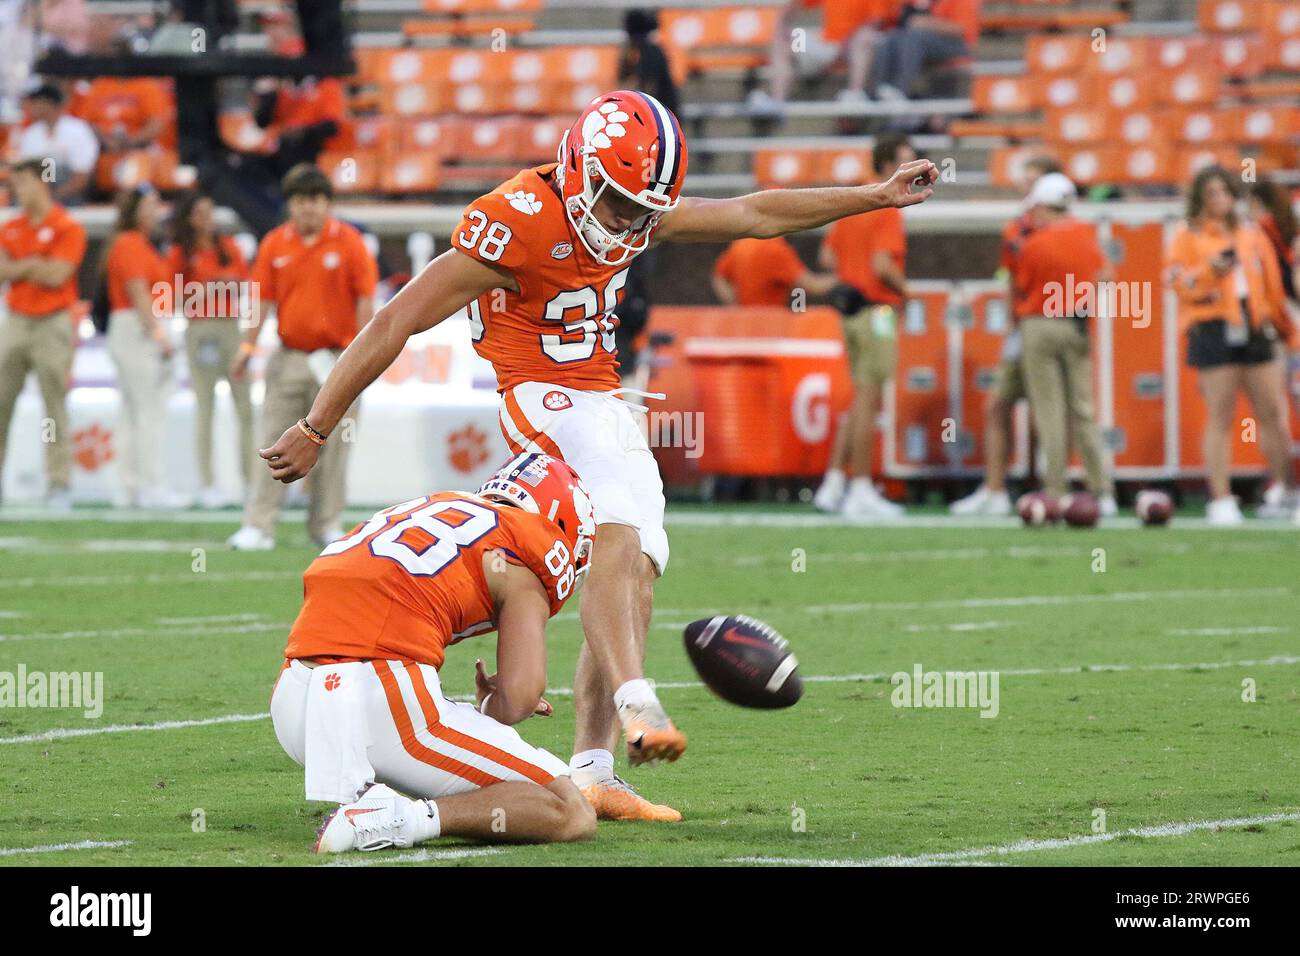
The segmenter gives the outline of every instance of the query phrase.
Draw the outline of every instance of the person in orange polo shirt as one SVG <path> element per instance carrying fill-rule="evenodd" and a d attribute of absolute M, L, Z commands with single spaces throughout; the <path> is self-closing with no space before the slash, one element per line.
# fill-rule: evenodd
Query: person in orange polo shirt
<path fill-rule="evenodd" d="M 1015 279 L 1017 309 L 1023 346 L 1023 371 L 1036 434 L 1045 458 L 1045 491 L 1059 498 L 1068 492 L 1067 468 L 1071 438 L 1076 442 L 1085 471 L 1088 490 L 1097 497 L 1103 517 L 1117 513 L 1112 481 L 1094 414 L 1091 348 L 1087 324 L 1094 314 L 1102 282 L 1110 268 L 1096 238 L 1095 226 L 1069 215 L 1077 189 L 1062 173 L 1049 173 L 1036 180 L 1027 199 L 1033 230 L 1020 248 Z"/>
<path fill-rule="evenodd" d="M 190 193 L 177 200 L 173 216 L 174 241 L 168 256 L 169 275 L 185 296 L 176 309 L 186 317 L 185 344 L 190 377 L 196 399 L 197 421 L 196 443 L 201 489 L 198 502 L 205 508 L 220 508 L 232 503 L 229 495 L 218 486 L 213 463 L 212 445 L 216 382 L 227 379 L 238 422 L 237 458 L 242 488 L 246 491 L 252 480 L 254 442 L 252 407 L 248 378 L 231 379 L 229 368 L 238 355 L 243 332 L 240 321 L 250 269 L 233 237 L 217 233 L 212 199 L 201 193 Z"/>
<path fill-rule="evenodd" d="M 29 372 L 35 372 L 52 432 L 41 435 L 46 442 L 48 505 L 60 511 L 71 507 L 72 441 L 66 407 L 66 393 L 76 339 L 74 323 L 69 310 L 78 298 L 77 273 L 86 252 L 85 229 L 54 199 L 45 176 L 46 162 L 34 157 L 13 164 L 9 184 L 21 212 L 0 226 L 0 282 L 9 282 L 5 314 L 0 326 L 0 476 L 3 472 L 8 433 L 17 399 Z"/>
<path fill-rule="evenodd" d="M 969 495 L 951 503 L 950 512 L 956 515 L 978 514 L 1003 516 L 1012 514 L 1012 504 L 1007 488 L 1007 475 L 1012 455 L 1012 414 L 1016 404 L 1027 396 L 1024 380 L 1020 332 L 1014 323 L 1017 312 L 1014 279 L 1021 250 L 1034 228 L 1034 214 L 1027 206 L 1022 213 L 1004 227 L 1001 240 L 998 279 L 1008 283 L 1007 313 L 1013 323 L 1006 333 L 994 384 L 984 409 L 984 440 L 985 480 Z M 1022 186 L 1026 193 L 1041 175 L 1061 172 L 1061 166 L 1052 157 L 1042 155 L 1029 158 L 1024 164 Z"/>
<path fill-rule="evenodd" d="M 358 230 L 330 215 L 333 193 L 329 178 L 316 167 L 303 164 L 289 171 L 282 184 L 290 220 L 263 237 L 251 275 L 259 296 L 230 376 L 242 379 L 255 347 L 265 307 L 275 304 L 280 345 L 267 361 L 261 426 L 269 448 L 294 423 L 322 446 L 308 512 L 308 533 L 323 546 L 342 536 L 341 515 L 345 500 L 345 479 L 348 449 L 354 439 L 359 401 L 349 408 L 327 444 L 304 420 L 336 358 L 373 314 L 373 297 L 378 277 L 377 263 L 366 247 Z M 242 550 L 266 550 L 274 546 L 274 530 L 285 488 L 265 469 L 258 469 L 242 527 L 227 541 L 230 547 Z"/>
<path fill-rule="evenodd" d="M 1186 221 L 1177 228 L 1166 251 L 1166 280 L 1178 298 L 1178 325 L 1187 335 L 1187 364 L 1196 369 L 1199 388 L 1206 401 L 1209 417 L 1204 437 L 1204 455 L 1210 494 L 1206 518 L 1211 525 L 1234 526 L 1244 521 L 1237 500 L 1230 493 L 1231 450 L 1230 433 L 1236 426 L 1237 393 L 1244 391 L 1252 404 L 1259 440 L 1275 484 L 1282 486 L 1284 497 L 1293 493 L 1284 397 L 1284 369 L 1276 346 L 1279 338 L 1287 338 L 1294 348 L 1300 340 L 1286 310 L 1285 293 L 1276 254 L 1265 232 L 1256 223 L 1239 219 L 1235 211 L 1236 189 L 1233 176 L 1224 168 L 1210 165 L 1196 174 L 1188 194 Z"/>
<path fill-rule="evenodd" d="M 170 362 L 175 350 L 169 336 L 170 300 L 159 291 L 170 284 L 170 274 L 164 258 L 152 240 L 163 211 L 161 199 L 153 188 L 145 184 L 118 196 L 116 228 L 107 245 L 103 273 L 110 308 L 106 341 L 117 371 L 117 382 L 121 397 L 121 412 L 115 435 L 117 468 L 122 487 L 118 503 L 146 507 L 168 507 L 178 503 L 161 483 L 161 458 L 166 416 Z"/>
<path fill-rule="evenodd" d="M 711 278 L 713 290 L 720 301 L 727 305 L 792 307 L 792 294 L 796 288 L 818 297 L 827 295 L 838 281 L 833 275 L 814 272 L 807 267 L 784 236 L 768 239 L 749 238 L 737 240 L 729 245 L 715 263 Z"/>
<path fill-rule="evenodd" d="M 901 209 L 885 208 L 835 221 L 826 235 L 820 254 L 822 267 L 834 272 L 843 285 L 833 298 L 842 313 L 845 343 L 854 389 L 853 404 L 837 430 L 828 468 L 812 501 L 819 510 L 861 517 L 898 517 L 903 508 L 879 495 L 871 479 L 873 442 L 884 389 L 893 377 L 897 362 L 896 316 L 908 293 L 905 272 L 906 239 Z M 872 149 L 873 167 L 879 172 L 916 159 L 916 153 L 905 135 L 881 134 Z M 850 482 L 845 473 L 851 469 L 853 477 Z"/>

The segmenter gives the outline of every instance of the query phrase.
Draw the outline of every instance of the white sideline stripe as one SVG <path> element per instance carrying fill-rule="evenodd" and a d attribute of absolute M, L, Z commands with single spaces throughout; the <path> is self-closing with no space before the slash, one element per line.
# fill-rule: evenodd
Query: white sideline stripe
<path fill-rule="evenodd" d="M 1003 676 L 1072 675 L 1094 672 L 1144 672 L 1214 670 L 1240 667 L 1283 666 L 1300 664 L 1300 656 L 1275 656 L 1270 658 L 1227 661 L 1183 663 L 1162 663 L 1139 665 L 1117 664 L 1076 665 L 1054 668 L 997 669 L 997 673 Z M 18 737 L 0 738 L 0 745 L 14 744 L 133 731 L 157 731 L 229 723 L 256 721 L 269 718 L 269 713 L 241 715 L 237 714 L 197 720 L 169 721 L 146 725 L 116 725 L 100 728 L 57 729 Z M 857 683 L 889 679 L 893 672 L 836 675 L 801 675 L 803 683 Z M 704 688 L 704 683 L 697 681 L 681 682 L 652 682 L 655 690 L 683 690 Z M 573 696 L 571 687 L 546 688 L 545 696 L 564 697 Z M 463 701 L 472 699 L 463 695 L 448 695 L 448 700 Z"/>
<path fill-rule="evenodd" d="M 241 613 L 237 614 L 184 617 L 161 617 L 156 619 L 156 624 L 169 625 L 181 625 L 211 623 L 233 621 L 255 621 L 261 619 L 264 615 L 257 613 Z"/>
<path fill-rule="evenodd" d="M 76 842 L 18 848 L 0 848 L 0 857 L 6 857 L 30 854 L 38 854 L 60 852 L 74 850 L 105 849 L 122 847 L 131 845 L 132 841 L 128 840 L 110 841 L 96 841 L 85 840 Z"/>
<path fill-rule="evenodd" d="M 732 858 L 723 862 L 770 865 L 825 867 L 871 867 L 888 866 L 905 867 L 966 862 L 987 857 L 1063 849 L 1109 842 L 1121 837 L 1164 838 L 1181 836 L 1200 831 L 1230 829 L 1274 823 L 1300 821 L 1300 811 L 1250 817 L 1168 823 L 1110 833 L 1092 834 L 1042 840 L 1026 839 L 1007 844 L 912 856 L 893 855 L 861 859 L 800 859 L 760 856 Z"/>
<path fill-rule="evenodd" d="M 231 572 L 181 572 L 169 574 L 113 575 L 49 575 L 18 578 L 0 578 L 0 588 L 107 586 L 114 587 L 141 584 L 168 584 L 184 582 L 211 583 L 216 582 L 224 583 L 244 581 L 270 580 L 301 577 L 301 569 L 289 570 L 278 570 Z"/>
<path fill-rule="evenodd" d="M 500 848 L 490 847 L 462 848 L 429 849 L 397 854 L 368 853 L 360 857 L 341 858 L 326 864 L 328 866 L 357 867 L 406 863 L 447 861 L 495 855 L 501 852 Z"/>
<path fill-rule="evenodd" d="M 229 625 L 206 627 L 195 625 L 169 630 L 162 630 L 152 627 L 134 627 L 99 630 L 72 630 L 60 632 L 33 632 L 21 634 L 0 634 L 0 642 L 49 640 L 94 639 L 137 636 L 158 637 L 185 637 L 215 635 L 257 633 L 271 631 L 288 631 L 292 623 L 266 622 L 251 622 L 241 625 Z"/>
<path fill-rule="evenodd" d="M 146 731 L 159 731 L 224 724 L 259 721 L 270 717 L 269 713 L 235 714 L 202 719 L 167 721 L 151 724 L 130 724 L 93 728 L 59 728 L 38 733 L 14 737 L 0 738 L 0 745 L 8 745 L 119 733 Z"/>

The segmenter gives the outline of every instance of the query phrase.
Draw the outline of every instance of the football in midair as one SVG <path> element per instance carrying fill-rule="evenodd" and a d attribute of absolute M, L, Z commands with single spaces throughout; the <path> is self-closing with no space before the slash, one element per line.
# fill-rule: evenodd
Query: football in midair
<path fill-rule="evenodd" d="M 687 654 L 703 682 L 718 696 L 732 703 L 749 708 L 771 709 L 789 707 L 801 699 L 802 683 L 798 673 L 798 663 L 786 640 L 769 625 L 745 615 L 720 616 L 698 620 L 685 627 L 684 638 Z"/>

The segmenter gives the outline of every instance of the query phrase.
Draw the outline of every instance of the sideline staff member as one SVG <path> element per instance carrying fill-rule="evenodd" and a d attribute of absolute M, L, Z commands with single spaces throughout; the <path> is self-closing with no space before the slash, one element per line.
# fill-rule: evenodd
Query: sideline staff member
<path fill-rule="evenodd" d="M 360 404 L 354 401 L 328 442 L 304 421 L 334 360 L 373 314 L 373 296 L 378 276 L 377 264 L 355 228 L 331 216 L 333 191 L 329 178 L 315 167 L 303 164 L 288 171 L 282 185 L 290 220 L 264 236 L 251 275 L 259 290 L 258 302 L 231 370 L 232 379 L 244 378 L 267 304 L 275 303 L 280 344 L 267 361 L 261 426 L 268 447 L 296 422 L 316 443 L 324 445 L 311 486 L 307 520 L 309 535 L 322 546 L 342 537 L 340 522 L 345 500 L 347 455 Z M 258 468 L 242 526 L 227 543 L 238 550 L 266 550 L 274 547 L 274 529 L 286 486 L 272 478 L 269 469 Z"/>
<path fill-rule="evenodd" d="M 12 165 L 9 184 L 21 213 L 0 227 L 0 282 L 10 282 L 4 319 L 0 324 L 0 475 L 2 479 L 8 433 L 15 405 L 29 371 L 34 371 L 53 430 L 46 442 L 47 474 L 47 502 L 51 508 L 65 511 L 71 508 L 72 441 L 66 407 L 66 391 L 75 345 L 75 329 L 69 310 L 78 298 L 77 273 L 86 252 L 85 229 L 54 199 L 44 175 L 47 161 L 32 157 Z"/>

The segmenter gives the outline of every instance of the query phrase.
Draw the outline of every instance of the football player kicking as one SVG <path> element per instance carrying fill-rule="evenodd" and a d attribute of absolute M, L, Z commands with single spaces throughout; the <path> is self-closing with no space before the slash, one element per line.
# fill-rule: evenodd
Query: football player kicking
<path fill-rule="evenodd" d="M 526 170 L 466 207 L 451 249 L 434 260 L 377 313 L 337 362 L 308 415 L 261 454 L 278 480 L 295 481 L 312 469 L 321 445 L 356 397 L 398 357 L 409 337 L 465 309 L 476 350 L 494 364 L 503 401 L 499 422 L 507 442 L 514 451 L 542 452 L 562 458 L 580 472 L 592 498 L 599 533 L 580 611 L 585 638 L 574 683 L 577 725 L 572 777 L 603 819 L 680 820 L 678 811 L 645 801 L 613 773 L 613 753 L 621 727 L 630 764 L 680 757 L 687 739 L 670 721 L 643 673 L 644 642 L 650 621 L 653 585 L 669 561 L 662 483 L 644 434 L 644 407 L 622 397 L 635 391 L 620 387 L 615 350 L 616 310 L 632 259 L 657 241 L 722 243 L 745 237 L 772 238 L 878 208 L 910 206 L 928 199 L 939 173 L 928 159 L 905 163 L 886 182 L 852 187 L 763 191 L 728 200 L 680 197 L 687 164 L 687 146 L 676 118 L 655 99 L 637 91 L 616 91 L 594 99 L 559 143 L 557 162 Z"/>
<path fill-rule="evenodd" d="M 595 526 L 589 499 L 571 467 L 548 456 L 528 453 L 512 459 L 476 493 L 449 492 L 420 497 L 383 510 L 323 551 L 304 573 L 305 603 L 290 633 L 284 665 L 272 696 L 271 715 L 280 744 L 305 770 L 306 798 L 343 804 L 325 820 L 316 844 L 317 853 L 404 847 L 441 836 L 461 836 L 496 842 L 573 841 L 593 835 L 596 812 L 573 784 L 565 762 L 523 741 L 511 725 L 552 711 L 546 700 L 545 625 L 570 596 L 589 559 Z M 438 680 L 446 646 L 497 629 L 496 674 L 486 674 L 481 659 L 476 666 L 477 706 L 446 700 Z"/>

